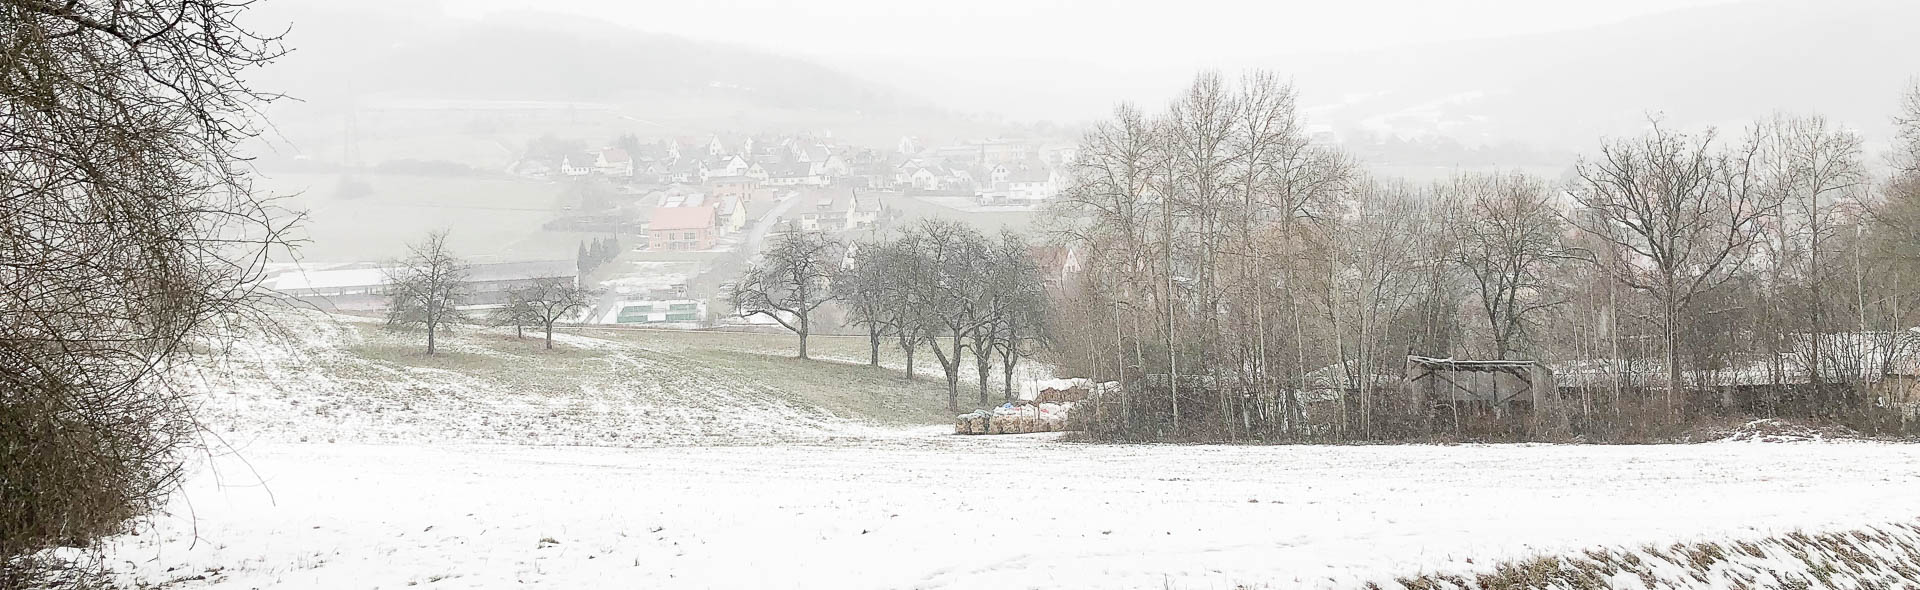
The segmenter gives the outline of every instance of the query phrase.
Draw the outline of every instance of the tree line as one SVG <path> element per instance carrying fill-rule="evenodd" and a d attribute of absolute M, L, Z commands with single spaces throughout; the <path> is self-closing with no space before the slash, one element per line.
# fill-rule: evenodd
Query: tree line
<path fill-rule="evenodd" d="M 1705 415 L 1735 413 L 1828 418 L 1875 430 L 1911 429 L 1916 422 L 1894 372 L 1916 345 L 1907 315 L 1915 301 L 1914 230 L 1920 229 L 1920 95 L 1906 96 L 1893 174 L 1877 177 L 1858 134 L 1816 115 L 1774 115 L 1736 132 L 1675 129 L 1655 117 L 1642 135 L 1604 140 L 1561 180 L 1521 173 L 1462 172 L 1432 185 L 1374 177 L 1337 148 L 1309 142 L 1296 110 L 1294 90 L 1269 73 L 1254 71 L 1233 85 L 1216 73 L 1203 74 L 1165 110 L 1152 115 L 1126 104 L 1085 136 L 1071 186 L 1053 211 L 1060 235 L 1084 252 L 1086 273 L 1060 300 L 1058 324 L 1077 327 L 1058 336 L 1051 360 L 1069 372 L 1126 384 L 1103 430 L 1115 437 L 1247 440 L 1390 439 L 1432 436 L 1433 400 L 1406 399 L 1398 384 L 1409 356 L 1543 360 L 1558 373 L 1560 398 L 1555 432 L 1522 432 L 1517 436 L 1622 440 L 1673 435 Z"/>
<path fill-rule="evenodd" d="M 990 404 L 991 372 L 1001 370 L 1003 399 L 1016 396 L 1013 375 L 1020 362 L 1038 351 L 1049 335 L 1049 302 L 1043 291 L 1044 280 L 1027 239 L 1011 230 L 988 236 L 969 224 L 928 218 L 876 239 L 844 245 L 823 233 L 804 231 L 790 224 L 778 232 L 765 252 L 727 287 L 729 300 L 738 316 L 766 316 L 799 336 L 799 357 L 808 359 L 807 344 L 816 311 L 831 303 L 868 338 L 869 365 L 879 367 L 882 347 L 897 347 L 906 358 L 905 377 L 913 379 L 919 353 L 930 349 L 946 380 L 948 409 L 959 411 L 960 377 L 970 361 L 977 379 L 979 404 Z"/>

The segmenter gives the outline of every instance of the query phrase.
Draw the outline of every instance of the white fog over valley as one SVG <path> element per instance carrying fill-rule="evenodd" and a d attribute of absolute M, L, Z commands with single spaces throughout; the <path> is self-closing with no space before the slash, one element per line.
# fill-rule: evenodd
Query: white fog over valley
<path fill-rule="evenodd" d="M 989 0 L 931 3 L 898 0 L 0 0 L 0 590 L 354 588 L 1290 589 L 1920 588 L 1920 59 L 1920 2 L 1909 0 Z"/>

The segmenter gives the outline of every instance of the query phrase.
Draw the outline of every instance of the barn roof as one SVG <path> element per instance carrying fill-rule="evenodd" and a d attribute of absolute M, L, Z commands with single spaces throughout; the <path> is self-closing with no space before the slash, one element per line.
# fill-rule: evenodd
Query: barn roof
<path fill-rule="evenodd" d="M 1472 372 L 1503 372 L 1526 371 L 1540 365 L 1537 361 L 1521 360 L 1458 360 L 1451 358 L 1436 358 L 1408 355 L 1408 363 L 1432 370 L 1467 371 Z"/>

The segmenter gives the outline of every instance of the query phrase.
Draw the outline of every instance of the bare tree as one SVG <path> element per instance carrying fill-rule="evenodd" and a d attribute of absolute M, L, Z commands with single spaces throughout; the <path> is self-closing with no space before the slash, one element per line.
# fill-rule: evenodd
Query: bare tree
<path fill-rule="evenodd" d="M 884 278 L 881 282 L 880 306 L 877 318 L 882 324 L 882 331 L 891 334 L 906 358 L 905 377 L 908 382 L 914 380 L 916 368 L 916 352 L 930 340 L 930 330 L 923 291 L 918 286 L 927 278 L 925 261 L 921 256 L 924 235 L 909 230 L 885 245 L 882 254 L 874 259 L 880 265 L 879 272 Z"/>
<path fill-rule="evenodd" d="M 970 226 L 949 220 L 927 219 L 906 230 L 920 235 L 916 242 L 921 249 L 916 256 L 923 271 L 914 285 L 920 307 L 919 314 L 925 323 L 927 338 L 945 376 L 948 387 L 948 410 L 958 411 L 958 385 L 960 366 L 969 341 L 977 331 L 992 321 L 992 315 L 986 307 L 993 304 L 987 292 L 983 261 L 986 245 L 983 236 Z"/>
<path fill-rule="evenodd" d="M 156 510 L 182 475 L 180 459 L 193 431 L 189 401 L 170 385 L 169 368 L 188 356 L 188 342 L 240 326 L 230 320 L 249 315 L 270 249 L 287 244 L 282 232 L 294 219 L 254 192 L 238 143 L 257 135 L 251 114 L 272 96 L 249 89 L 239 72 L 270 62 L 282 53 L 277 37 L 258 35 L 237 24 L 250 2 L 182 0 L 0 0 L 0 159 L 0 482 L 0 587 L 66 583 L 65 568 L 88 565 L 39 553 L 53 545 L 92 546 L 91 539 L 125 532 L 124 522 Z"/>
<path fill-rule="evenodd" d="M 891 260 L 890 246 L 886 241 L 860 242 L 853 247 L 851 267 L 832 283 L 835 298 L 841 302 L 848 312 L 848 323 L 862 326 L 866 330 L 870 349 L 869 366 L 880 367 L 879 354 L 882 342 L 890 333 L 891 326 L 887 311 L 890 301 L 888 268 L 895 262 Z"/>
<path fill-rule="evenodd" d="M 552 277 L 535 280 L 530 284 L 509 292 L 508 307 L 524 309 L 523 316 L 533 324 L 544 329 L 544 347 L 550 350 L 553 346 L 553 331 L 556 323 L 585 308 L 595 294 L 594 290 L 579 285 L 575 279 L 569 278 Z"/>
<path fill-rule="evenodd" d="M 410 257 L 387 269 L 387 287 L 390 300 L 387 315 L 387 325 L 394 328 L 409 327 L 423 328 L 427 336 L 427 355 L 437 353 L 437 335 L 465 317 L 459 307 L 466 299 L 466 266 L 447 246 L 448 231 L 432 231 L 420 242 L 409 245 Z"/>
<path fill-rule="evenodd" d="M 1911 81 L 1902 96 L 1900 112 L 1895 116 L 1898 145 L 1896 146 L 1895 163 L 1904 175 L 1920 175 L 1920 77 Z"/>
<path fill-rule="evenodd" d="M 1003 231 L 993 254 L 995 288 L 1003 299 L 994 333 L 995 338 L 988 353 L 998 352 L 1004 385 L 1003 396 L 1011 401 L 1016 395 L 1013 383 L 1015 370 L 1022 359 L 1032 355 L 1035 348 L 1046 342 L 1049 327 L 1046 319 L 1050 312 L 1048 298 L 1043 289 L 1043 280 L 1029 244 L 1025 238 L 1011 231 Z"/>
<path fill-rule="evenodd" d="M 1548 291 L 1547 272 L 1555 261 L 1569 258 L 1560 238 L 1562 223 L 1544 181 L 1518 173 L 1505 175 L 1460 174 L 1442 188 L 1443 197 L 1465 213 L 1451 228 L 1454 237 L 1453 262 L 1470 275 L 1493 345 L 1494 358 L 1506 358 L 1516 350 L 1517 340 L 1523 338 L 1534 314 L 1562 302 Z"/>
<path fill-rule="evenodd" d="M 1578 164 L 1579 185 L 1572 195 L 1584 210 L 1574 214 L 1577 227 L 1619 249 L 1618 255 L 1596 258 L 1616 281 L 1652 296 L 1659 304 L 1658 321 L 1663 331 L 1668 413 L 1676 418 L 1684 409 L 1679 326 L 1690 304 L 1700 295 L 1728 280 L 1744 264 L 1759 236 L 1761 220 L 1776 207 L 1760 189 L 1752 169 L 1760 145 L 1756 137 L 1724 151 L 1715 146 L 1712 129 L 1695 138 L 1656 125 L 1644 137 L 1612 141 L 1602 146 L 1598 158 Z"/>
<path fill-rule="evenodd" d="M 487 317 L 489 325 L 497 327 L 502 326 L 512 326 L 515 330 L 515 338 L 524 338 L 524 329 L 529 326 L 538 326 L 540 323 L 532 302 L 535 296 L 531 286 L 517 286 L 509 289 L 506 293 L 506 299 L 500 307 L 489 310 Z"/>
<path fill-rule="evenodd" d="M 809 359 L 807 346 L 812 312 L 833 299 L 832 282 L 842 265 L 843 249 L 839 243 L 818 232 L 807 232 L 790 223 L 773 241 L 760 263 L 750 265 L 728 289 L 730 300 L 737 314 L 742 317 L 765 315 L 799 336 L 798 358 Z"/>
<path fill-rule="evenodd" d="M 1338 215 L 1317 226 L 1323 236 L 1318 240 L 1322 302 L 1338 362 L 1349 389 L 1358 393 L 1359 416 L 1347 416 L 1341 427 L 1356 429 L 1364 439 L 1375 436 L 1375 414 L 1380 405 L 1380 375 L 1403 362 L 1397 350 L 1389 350 L 1393 341 L 1387 327 L 1410 306 L 1425 283 L 1420 265 L 1434 263 L 1425 259 L 1421 243 L 1436 233 L 1421 195 L 1406 184 L 1365 183 L 1358 186 Z"/>
<path fill-rule="evenodd" d="M 1799 324 L 1809 335 L 1810 353 L 1807 357 L 1809 379 L 1815 383 L 1825 379 L 1821 365 L 1823 333 L 1829 329 L 1827 282 L 1836 233 L 1842 225 L 1836 221 L 1835 201 L 1849 196 L 1866 185 L 1868 177 L 1862 161 L 1862 147 L 1858 136 L 1832 126 L 1821 116 L 1793 117 L 1778 114 L 1764 122 L 1760 154 L 1762 179 L 1770 201 L 1777 204 L 1776 232 L 1774 281 L 1776 288 L 1788 281 L 1781 267 L 1790 265 L 1796 280 L 1803 285 L 1803 322 L 1782 323 L 1784 328 Z"/>

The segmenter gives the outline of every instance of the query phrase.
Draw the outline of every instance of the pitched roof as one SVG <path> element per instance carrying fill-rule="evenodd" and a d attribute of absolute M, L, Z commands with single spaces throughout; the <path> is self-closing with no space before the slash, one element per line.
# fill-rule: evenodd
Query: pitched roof
<path fill-rule="evenodd" d="M 600 157 L 611 164 L 620 164 L 632 161 L 629 155 L 625 150 L 618 148 L 609 148 L 601 151 Z"/>
<path fill-rule="evenodd" d="M 575 261 L 567 260 L 548 260 L 546 261 L 530 261 L 470 264 L 467 268 L 467 280 L 473 282 L 523 280 L 533 278 L 570 278 L 578 275 L 578 269 Z"/>
<path fill-rule="evenodd" d="M 805 163 L 792 163 L 772 166 L 768 171 L 770 176 L 780 178 L 796 178 L 809 176 L 811 173 L 811 167 Z"/>
<path fill-rule="evenodd" d="M 710 205 L 688 207 L 667 207 L 654 209 L 648 226 L 650 230 L 704 229 L 714 227 L 715 209 Z"/>
<path fill-rule="evenodd" d="M 1036 167 L 1011 171 L 1008 177 L 1008 182 L 1025 183 L 1045 182 L 1049 180 L 1051 176 L 1051 171 L 1045 168 Z"/>

